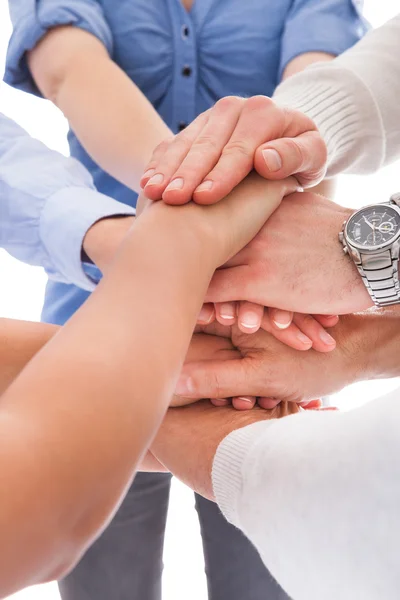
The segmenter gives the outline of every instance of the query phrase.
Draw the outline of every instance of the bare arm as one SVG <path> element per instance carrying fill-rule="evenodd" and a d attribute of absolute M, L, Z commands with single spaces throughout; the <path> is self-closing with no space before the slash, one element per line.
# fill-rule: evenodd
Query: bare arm
<path fill-rule="evenodd" d="M 91 34 L 72 26 L 62 26 L 50 31 L 29 55 L 29 64 L 33 77 L 44 96 L 54 102 L 62 111 L 70 123 L 71 127 L 87 151 L 103 169 L 126 185 L 139 192 L 140 178 L 154 148 L 165 139 L 173 135 L 151 104 L 138 88 L 129 78 L 111 59 L 102 43 Z"/>
<path fill-rule="evenodd" d="M 58 329 L 58 327 L 46 324 L 4 319 L 0 319 L 0 396 L 13 381 L 26 365 L 33 357 L 53 336 Z"/>
<path fill-rule="evenodd" d="M 63 329 L 40 351 L 3 395 L 0 407 L 0 470 L 10 492 L 0 497 L 0 533 L 8 553 L 0 553 L 0 598 L 22 587 L 59 576 L 75 563 L 113 515 L 160 423 L 171 398 L 206 290 L 214 269 L 248 241 L 278 204 L 285 189 L 279 184 L 269 184 L 252 176 L 228 200 L 207 208 L 191 204 L 177 209 L 158 203 L 152 206 L 137 220 L 112 265 L 105 269 L 105 277 L 93 295 Z"/>

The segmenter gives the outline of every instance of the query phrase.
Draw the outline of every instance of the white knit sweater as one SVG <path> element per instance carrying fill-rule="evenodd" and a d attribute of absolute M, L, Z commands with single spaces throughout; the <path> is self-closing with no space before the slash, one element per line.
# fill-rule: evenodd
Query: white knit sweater
<path fill-rule="evenodd" d="M 233 433 L 221 443 L 214 461 L 213 482 L 216 498 L 227 519 L 243 530 L 258 549 L 265 563 L 282 586 L 294 600 L 398 600 L 400 596 L 400 389 L 386 397 L 352 412 L 340 413 L 306 412 L 273 422 L 261 422 Z M 341 171 L 355 173 L 370 173 L 400 156 L 400 16 L 369 35 L 355 47 L 330 64 L 318 65 L 290 79 L 278 88 L 275 99 L 282 104 L 293 106 L 309 114 L 317 123 L 328 144 L 330 176 Z"/>

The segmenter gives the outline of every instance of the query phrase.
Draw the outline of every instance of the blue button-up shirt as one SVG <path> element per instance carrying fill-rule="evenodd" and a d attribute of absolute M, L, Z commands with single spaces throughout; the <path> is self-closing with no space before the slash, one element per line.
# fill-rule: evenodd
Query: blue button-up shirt
<path fill-rule="evenodd" d="M 84 236 L 91 225 L 103 218 L 118 215 L 134 215 L 134 209 L 118 202 L 96 191 L 90 173 L 74 158 L 67 158 L 49 149 L 40 142 L 31 138 L 24 130 L 11 120 L 0 113 L 0 248 L 6 249 L 12 256 L 29 264 L 43 267 L 51 278 L 59 282 L 72 283 L 87 290 L 94 289 L 94 282 L 90 274 L 99 275 L 93 267 L 81 264 L 81 252 Z"/>
<path fill-rule="evenodd" d="M 239 0 L 195 0 L 190 12 L 186 11 L 180 0 L 9 0 L 14 29 L 9 48 L 5 79 L 10 84 L 33 93 L 39 93 L 27 66 L 26 51 L 33 48 L 49 29 L 55 26 L 72 24 L 90 32 L 101 40 L 114 60 L 141 89 L 173 131 L 177 132 L 219 99 L 227 95 L 253 96 L 257 94 L 272 95 L 287 64 L 297 56 L 310 51 L 320 51 L 338 55 L 357 42 L 366 30 L 366 25 L 360 14 L 360 0 Z M 79 159 L 92 173 L 97 189 L 133 207 L 136 202 L 136 195 L 100 169 L 85 152 L 72 131 L 69 136 L 71 154 Z M 52 283 L 48 287 L 44 316 L 52 322 L 63 323 L 87 296 L 75 288 Z"/>

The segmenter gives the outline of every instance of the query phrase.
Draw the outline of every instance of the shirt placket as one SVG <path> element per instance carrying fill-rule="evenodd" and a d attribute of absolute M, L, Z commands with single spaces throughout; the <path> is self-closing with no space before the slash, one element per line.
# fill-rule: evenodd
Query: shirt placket
<path fill-rule="evenodd" d="M 175 132 L 181 131 L 195 119 L 196 115 L 196 107 L 197 61 L 196 34 L 194 24 L 190 15 L 184 8 L 179 0 L 169 0 L 171 7 L 171 17 L 173 30 L 175 59 L 174 64 L 173 86 L 174 92 L 173 98 L 172 121 L 172 126 Z"/>

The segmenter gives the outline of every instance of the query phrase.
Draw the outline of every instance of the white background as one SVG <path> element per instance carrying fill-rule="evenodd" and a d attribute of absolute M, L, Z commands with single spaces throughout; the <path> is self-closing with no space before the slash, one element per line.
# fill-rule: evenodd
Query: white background
<path fill-rule="evenodd" d="M 177 600 L 181 599 L 202 600 L 207 597 L 198 524 L 193 508 L 192 493 L 179 484 L 174 482 L 166 539 L 165 555 L 164 596 L 166 600 Z M 19 263 L 0 250 L 0 316 L 5 317 L 35 320 L 39 319 L 46 277 L 41 270 L 28 267 Z M 15 120 L 36 137 L 52 148 L 67 154 L 66 132 L 67 126 L 61 114 L 49 103 L 3 86 L 0 95 L 0 110 Z M 337 201 L 349 206 L 357 207 L 370 202 L 386 200 L 392 192 L 400 191 L 400 164 L 395 164 L 377 175 L 363 178 L 343 177 L 340 183 Z M 376 382 L 354 386 L 341 393 L 334 403 L 346 408 L 368 401 L 395 386 L 393 382 Z M 365 0 L 365 15 L 374 26 L 378 26 L 400 11 L 400 0 Z M 6 0 L 0 0 L 0 72 L 2 72 L 7 44 L 11 31 Z M 59 600 L 56 584 L 29 589 L 14 596 L 12 600 Z"/>

